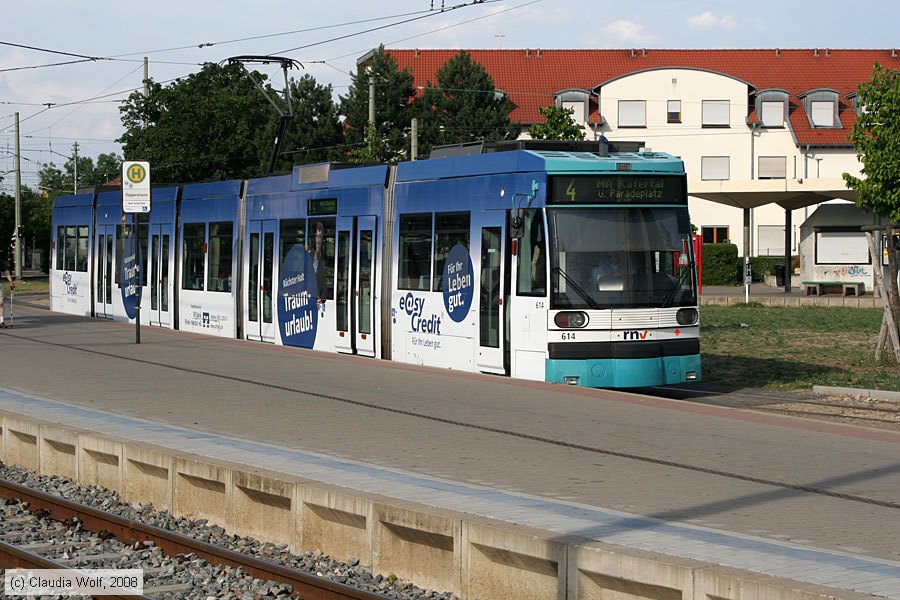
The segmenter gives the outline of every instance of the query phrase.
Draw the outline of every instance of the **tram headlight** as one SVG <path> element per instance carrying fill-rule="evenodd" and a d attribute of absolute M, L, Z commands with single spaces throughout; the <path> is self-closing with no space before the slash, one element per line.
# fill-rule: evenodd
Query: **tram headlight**
<path fill-rule="evenodd" d="M 583 328 L 588 324 L 589 320 L 588 316 L 586 313 L 578 311 L 568 311 L 557 313 L 554 318 L 554 322 L 558 328 Z"/>
<path fill-rule="evenodd" d="M 699 319 L 699 314 L 696 308 L 682 308 L 677 311 L 676 315 L 676 319 L 679 325 L 696 325 Z"/>

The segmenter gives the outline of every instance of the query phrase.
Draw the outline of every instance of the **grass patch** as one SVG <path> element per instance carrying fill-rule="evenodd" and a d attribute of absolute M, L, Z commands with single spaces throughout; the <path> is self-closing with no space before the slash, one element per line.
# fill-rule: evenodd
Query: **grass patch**
<path fill-rule="evenodd" d="M 885 352 L 881 364 L 874 361 L 875 348 L 884 310 L 811 306 L 799 307 L 769 307 L 756 303 L 730 306 L 705 305 L 701 311 L 701 348 L 704 382 L 732 386 L 765 387 L 783 389 L 809 389 L 814 385 L 822 385 L 887 390 L 900 390 L 900 370 L 890 354 Z"/>
<path fill-rule="evenodd" d="M 15 288 L 14 292 L 17 294 L 37 294 L 41 293 L 45 294 L 49 294 L 49 282 L 47 278 L 27 278 L 15 282 Z"/>

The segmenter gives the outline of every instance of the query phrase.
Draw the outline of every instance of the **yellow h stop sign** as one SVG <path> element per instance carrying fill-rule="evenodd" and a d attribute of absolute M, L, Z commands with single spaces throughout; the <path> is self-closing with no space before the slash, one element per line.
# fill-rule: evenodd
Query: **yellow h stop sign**
<path fill-rule="evenodd" d="M 149 213 L 151 196 L 150 181 L 150 166 L 148 162 L 142 161 L 125 161 L 122 165 L 122 191 L 123 213 Z"/>

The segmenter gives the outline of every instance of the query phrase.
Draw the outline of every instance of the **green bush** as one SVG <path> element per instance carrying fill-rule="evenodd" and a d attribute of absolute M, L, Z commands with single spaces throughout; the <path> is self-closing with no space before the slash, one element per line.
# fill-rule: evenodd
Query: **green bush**
<path fill-rule="evenodd" d="M 742 263 L 738 256 L 737 246 L 733 244 L 702 244 L 702 285 L 738 285 Z"/>
<path fill-rule="evenodd" d="M 753 282 L 763 282 L 765 277 L 769 275 L 775 275 L 775 264 L 784 264 L 784 257 L 779 257 L 766 256 L 762 257 L 751 257 L 750 259 Z"/>
<path fill-rule="evenodd" d="M 784 256 L 766 256 L 764 257 L 751 257 L 750 261 L 751 265 L 753 282 L 763 282 L 766 276 L 775 276 L 775 265 L 785 265 Z M 792 262 L 797 260 L 797 257 L 792 257 Z"/>

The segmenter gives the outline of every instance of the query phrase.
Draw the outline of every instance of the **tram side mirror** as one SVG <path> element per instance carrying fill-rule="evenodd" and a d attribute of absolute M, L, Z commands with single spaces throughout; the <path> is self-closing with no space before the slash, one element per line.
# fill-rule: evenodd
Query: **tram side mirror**
<path fill-rule="evenodd" d="M 521 238 L 524 234 L 524 209 L 517 209 L 511 213 L 509 228 L 511 238 Z"/>

